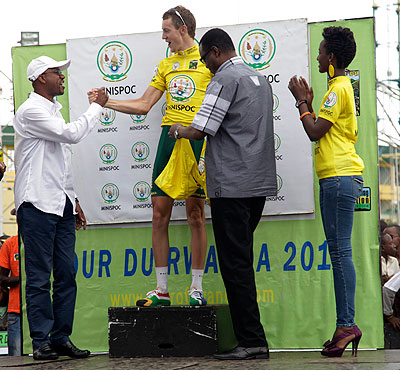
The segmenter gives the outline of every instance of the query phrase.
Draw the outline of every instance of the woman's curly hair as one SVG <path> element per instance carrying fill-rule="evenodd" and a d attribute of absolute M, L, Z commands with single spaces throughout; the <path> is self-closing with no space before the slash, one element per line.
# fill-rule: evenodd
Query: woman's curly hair
<path fill-rule="evenodd" d="M 325 41 L 325 47 L 328 54 L 333 53 L 337 61 L 337 68 L 346 68 L 351 62 L 354 58 L 356 53 L 356 44 L 353 33 L 349 28 L 345 28 L 341 27 L 332 26 L 324 28 L 322 35 Z"/>

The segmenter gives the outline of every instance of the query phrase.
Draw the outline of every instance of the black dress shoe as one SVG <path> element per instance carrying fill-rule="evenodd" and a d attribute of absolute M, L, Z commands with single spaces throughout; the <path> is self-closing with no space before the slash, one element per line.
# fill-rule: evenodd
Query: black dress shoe
<path fill-rule="evenodd" d="M 214 358 L 221 360 L 238 360 L 261 359 L 269 359 L 269 351 L 268 347 L 237 347 L 230 351 L 220 354 L 214 354 Z"/>
<path fill-rule="evenodd" d="M 58 359 L 58 354 L 52 347 L 49 343 L 43 343 L 42 345 L 33 352 L 33 358 L 36 360 L 54 360 Z"/>
<path fill-rule="evenodd" d="M 74 358 L 85 358 L 89 356 L 91 351 L 87 350 L 81 350 L 76 347 L 71 341 L 67 341 L 67 342 L 60 344 L 52 344 L 53 347 L 56 352 L 61 356 L 68 356 Z"/>

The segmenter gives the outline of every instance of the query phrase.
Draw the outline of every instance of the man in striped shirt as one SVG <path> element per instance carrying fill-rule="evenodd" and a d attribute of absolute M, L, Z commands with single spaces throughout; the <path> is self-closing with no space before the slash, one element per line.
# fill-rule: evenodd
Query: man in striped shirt
<path fill-rule="evenodd" d="M 222 360 L 262 358 L 269 358 L 268 346 L 261 322 L 256 296 L 256 289 L 253 266 L 253 234 L 261 217 L 265 202 L 266 196 L 276 196 L 277 192 L 273 122 L 273 103 L 271 86 L 262 75 L 244 64 L 241 58 L 236 55 L 233 43 L 229 35 L 221 29 L 212 29 L 205 34 L 200 42 L 201 61 L 215 74 L 207 88 L 203 102 L 191 125 L 187 127 L 177 124 L 171 126 L 169 137 L 177 139 L 182 137 L 199 141 L 207 135 L 206 164 L 206 173 L 207 193 L 211 200 L 211 213 L 220 269 L 227 293 L 234 329 L 238 342 L 238 347 L 228 352 L 214 356 Z"/>

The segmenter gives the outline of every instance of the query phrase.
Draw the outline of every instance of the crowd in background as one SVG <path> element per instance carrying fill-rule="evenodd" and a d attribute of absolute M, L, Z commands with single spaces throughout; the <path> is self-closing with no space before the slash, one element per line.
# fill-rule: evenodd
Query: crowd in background
<path fill-rule="evenodd" d="M 380 246 L 382 293 L 383 295 L 383 310 L 385 321 L 389 322 L 395 329 L 400 330 L 400 257 L 400 226 L 395 224 L 391 225 L 387 225 L 384 221 L 380 220 Z"/>

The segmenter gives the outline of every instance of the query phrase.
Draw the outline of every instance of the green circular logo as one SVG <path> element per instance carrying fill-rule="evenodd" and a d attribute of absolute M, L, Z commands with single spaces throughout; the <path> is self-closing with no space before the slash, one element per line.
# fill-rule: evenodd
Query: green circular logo
<path fill-rule="evenodd" d="M 283 181 L 280 175 L 277 174 L 277 192 L 279 193 L 282 188 L 283 184 Z"/>
<path fill-rule="evenodd" d="M 146 161 L 150 153 L 150 150 L 148 145 L 144 142 L 137 142 L 132 146 L 131 153 L 135 161 L 141 162 Z"/>
<path fill-rule="evenodd" d="M 134 123 L 143 123 L 146 119 L 147 115 L 130 115 L 130 117 Z"/>
<path fill-rule="evenodd" d="M 164 102 L 161 108 L 161 112 L 163 117 L 165 116 L 167 108 L 167 104 L 168 103 Z"/>
<path fill-rule="evenodd" d="M 277 95 L 275 94 L 273 94 L 273 112 L 276 112 L 277 108 L 278 110 L 279 104 L 279 99 Z"/>
<path fill-rule="evenodd" d="M 118 153 L 117 149 L 114 145 L 110 144 L 104 144 L 100 149 L 99 154 L 102 161 L 106 164 L 112 164 L 116 160 Z"/>
<path fill-rule="evenodd" d="M 103 108 L 103 110 L 99 119 L 102 125 L 106 126 L 111 125 L 114 121 L 116 117 L 116 113 L 114 110 L 106 108 Z"/>
<path fill-rule="evenodd" d="M 104 185 L 101 191 L 101 193 L 103 200 L 107 203 L 115 203 L 119 196 L 119 191 L 118 187 L 114 184 L 113 183 L 109 183 Z"/>
<path fill-rule="evenodd" d="M 178 102 L 189 102 L 191 97 L 193 96 L 196 90 L 195 82 L 190 76 L 184 75 L 178 75 L 171 79 L 168 88 L 169 92 L 173 101 Z"/>
<path fill-rule="evenodd" d="M 275 152 L 277 152 L 281 144 L 281 140 L 279 136 L 279 134 L 278 136 L 275 132 L 274 134 L 274 140 Z"/>
<path fill-rule="evenodd" d="M 324 103 L 324 107 L 329 109 L 331 108 L 336 104 L 337 100 L 337 96 L 335 92 L 333 91 L 331 91 L 326 100 Z"/>
<path fill-rule="evenodd" d="M 136 183 L 133 189 L 133 194 L 136 199 L 136 200 L 141 202 L 145 201 L 150 197 L 151 193 L 151 189 L 150 185 L 146 182 L 145 181 L 141 181 L 137 183 Z"/>
<path fill-rule="evenodd" d="M 270 63 L 274 56 L 276 51 L 276 45 L 275 41 L 273 37 L 268 31 L 261 29 L 253 29 L 245 34 L 240 41 L 238 51 L 239 49 L 239 54 L 247 65 L 257 70 L 262 70 L 270 66 Z"/>
<path fill-rule="evenodd" d="M 132 55 L 130 50 L 124 43 L 117 41 L 111 41 L 102 46 L 99 51 L 97 57 L 97 65 L 100 71 L 103 75 L 103 80 L 110 82 L 117 82 L 125 79 L 127 74 L 131 67 L 132 63 Z"/>

